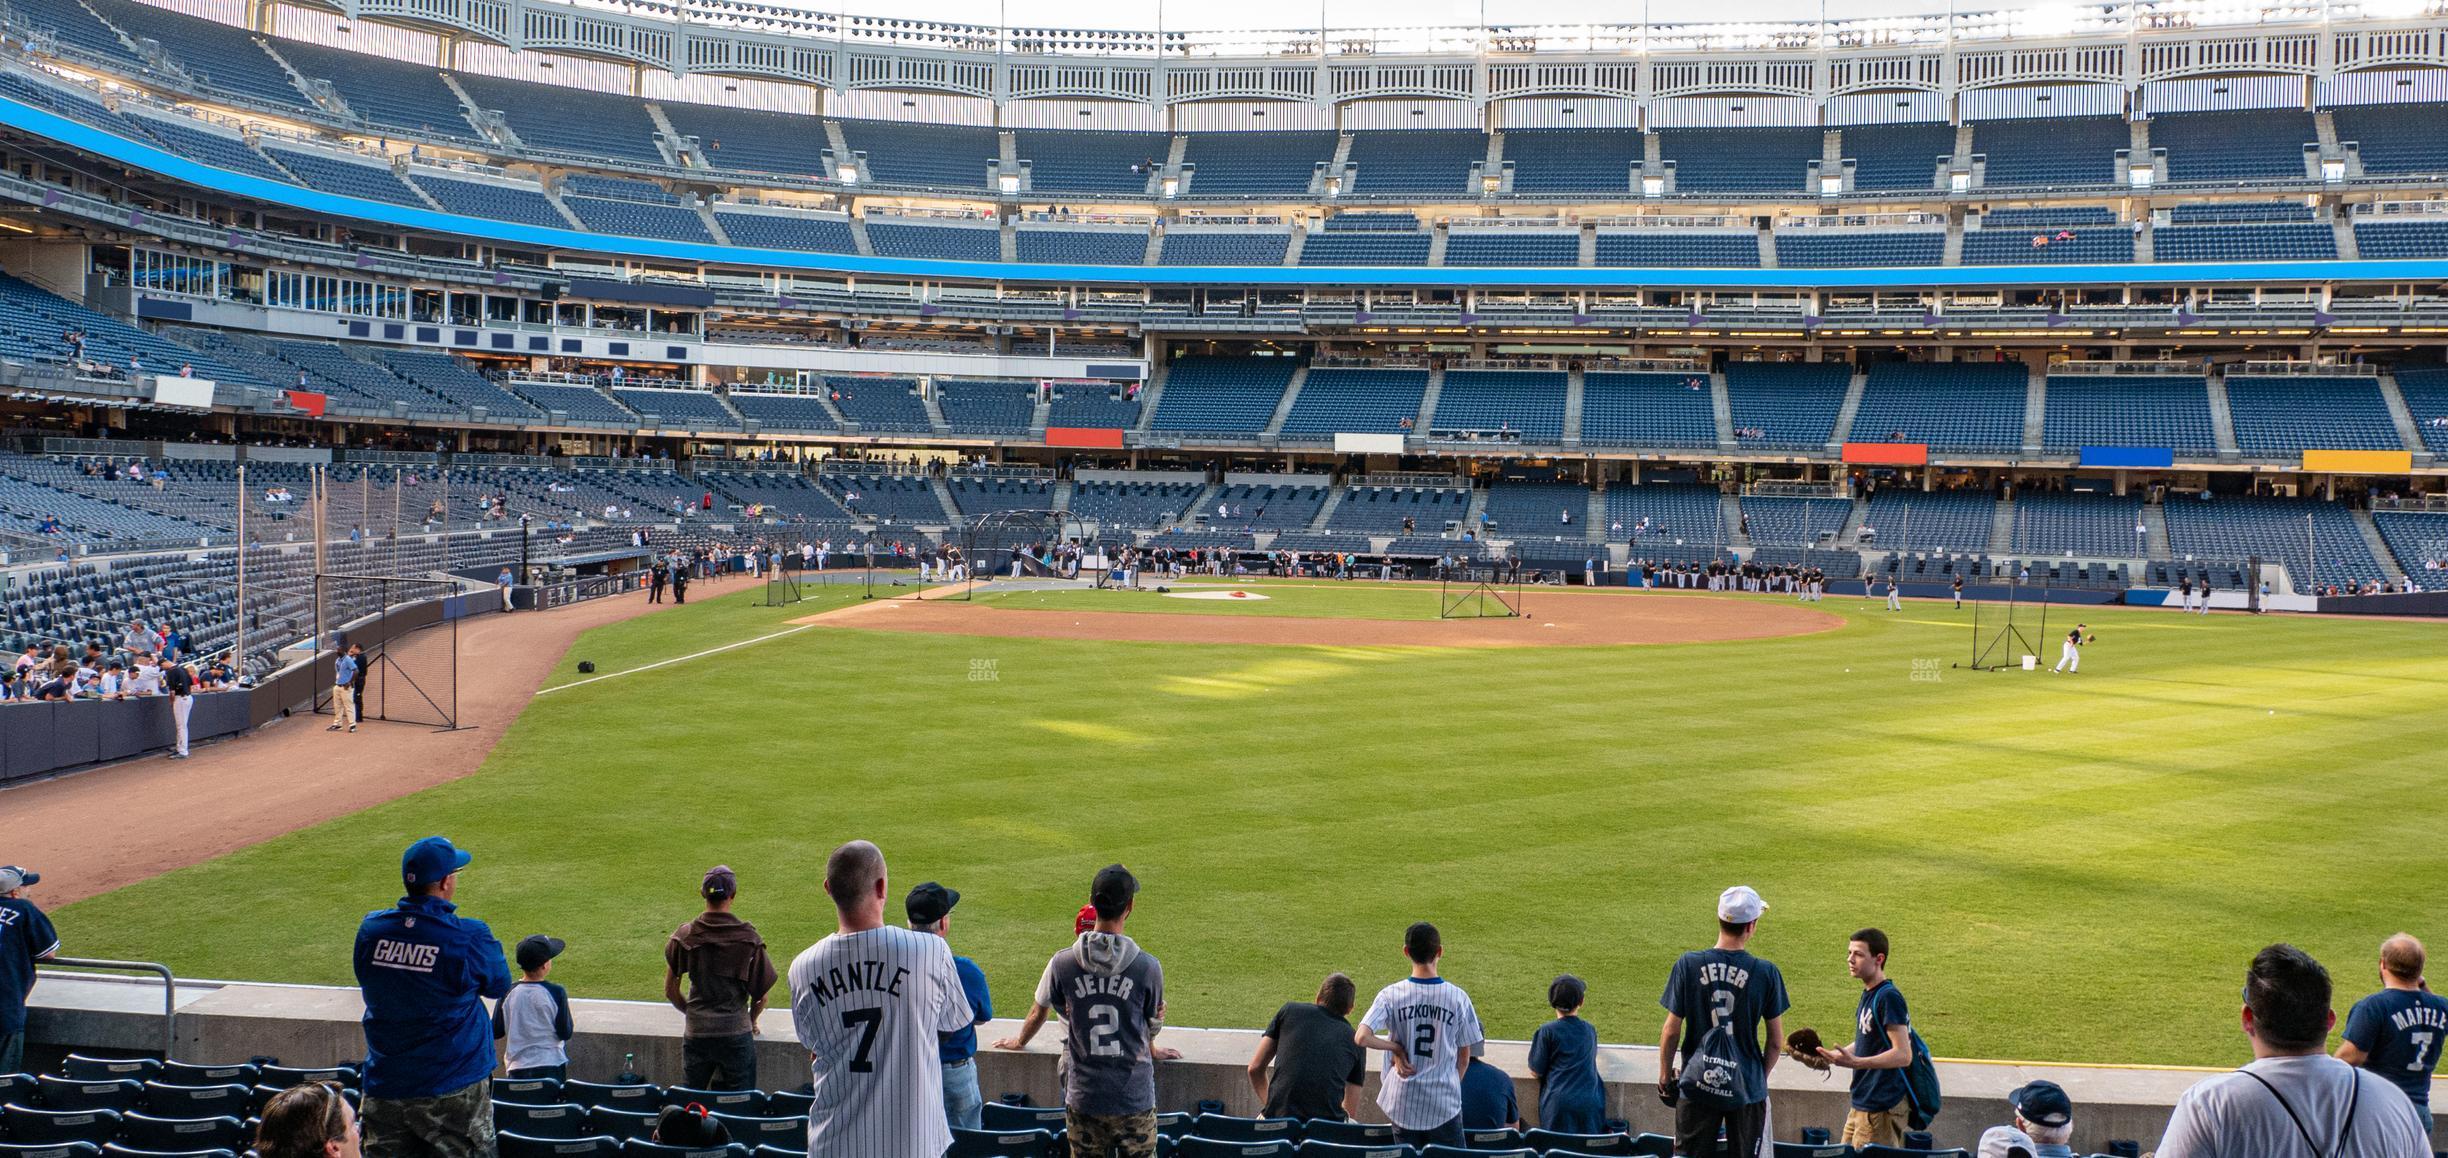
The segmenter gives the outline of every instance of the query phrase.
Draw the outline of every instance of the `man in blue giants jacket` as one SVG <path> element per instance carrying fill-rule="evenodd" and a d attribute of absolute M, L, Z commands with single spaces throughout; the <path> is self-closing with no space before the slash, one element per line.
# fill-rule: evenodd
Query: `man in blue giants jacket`
<path fill-rule="evenodd" d="M 482 998 L 501 999 L 512 985 L 502 947 L 485 923 L 458 915 L 453 900 L 458 874 L 472 859 L 441 836 L 431 836 L 410 845 L 402 859 L 405 895 L 394 908 L 368 913 L 358 931 L 353 960 L 365 1007 L 363 1026 L 367 1043 L 362 1121 L 366 1149 L 385 1158 L 489 1158 L 496 1153 L 488 1079 L 495 1062 L 489 1018 Z"/>

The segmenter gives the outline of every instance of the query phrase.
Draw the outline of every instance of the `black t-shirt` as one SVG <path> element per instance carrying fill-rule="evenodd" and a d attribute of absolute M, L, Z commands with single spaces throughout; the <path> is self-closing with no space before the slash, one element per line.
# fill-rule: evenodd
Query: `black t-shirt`
<path fill-rule="evenodd" d="M 1343 1119 L 1345 1086 L 1365 1083 L 1364 1049 L 1355 1042 L 1351 1024 L 1312 1002 L 1294 1002 L 1282 1006 L 1263 1033 L 1278 1043 L 1270 1078 L 1264 1113 L 1268 1117 Z"/>

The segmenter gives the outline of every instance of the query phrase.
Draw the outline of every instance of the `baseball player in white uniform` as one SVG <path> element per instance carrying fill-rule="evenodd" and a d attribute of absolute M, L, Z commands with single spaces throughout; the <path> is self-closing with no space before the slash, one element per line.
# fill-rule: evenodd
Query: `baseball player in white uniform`
<path fill-rule="evenodd" d="M 1380 990 L 1354 1037 L 1364 1047 L 1388 1053 L 1377 1104 L 1396 1128 L 1397 1141 L 1410 1146 L 1462 1146 L 1462 1077 L 1474 1048 L 1484 1040 L 1481 1025 L 1469 996 L 1438 974 L 1442 938 L 1434 925 L 1422 921 L 1409 927 L 1405 936 L 1405 953 L 1412 963 L 1411 976 Z"/>
<path fill-rule="evenodd" d="M 952 1141 L 944 1108 L 938 1035 L 969 1026 L 973 1014 L 945 940 L 930 934 L 883 924 L 887 870 L 880 850 L 867 841 L 853 841 L 835 850 L 827 862 L 824 886 L 837 906 L 838 930 L 798 955 L 787 972 L 796 1037 L 811 1055 L 814 1101 L 809 1113 L 809 1158 L 938 1158 Z"/>
<path fill-rule="evenodd" d="M 2090 638 L 2085 625 L 2078 623 L 2062 643 L 2061 659 L 2051 673 L 2074 673 L 2079 671 L 2080 648 L 2089 642 Z"/>
<path fill-rule="evenodd" d="M 1886 609 L 1892 611 L 1901 611 L 1901 607 L 1898 583 L 1892 575 L 1886 580 Z"/>

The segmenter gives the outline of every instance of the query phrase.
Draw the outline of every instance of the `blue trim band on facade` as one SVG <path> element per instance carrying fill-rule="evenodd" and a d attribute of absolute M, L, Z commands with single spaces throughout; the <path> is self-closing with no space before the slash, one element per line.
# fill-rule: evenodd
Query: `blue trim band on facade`
<path fill-rule="evenodd" d="M 2086 446 L 2080 449 L 2078 465 L 2085 467 L 2131 468 L 2168 468 L 2173 466 L 2176 456 L 2171 448 L 2109 447 Z"/>
<path fill-rule="evenodd" d="M 1658 268 L 1196 267 L 1103 266 L 898 259 L 623 237 L 494 221 L 328 193 L 223 170 L 0 96 L 0 125 L 210 191 L 307 212 L 492 243 L 691 263 L 761 267 L 790 272 L 888 275 L 902 278 L 1161 286 L 1235 286 L 1431 288 L 1743 289 L 2006 288 L 2231 283 L 2448 280 L 2448 259 L 1966 267 L 1896 267 L 1808 270 Z"/>

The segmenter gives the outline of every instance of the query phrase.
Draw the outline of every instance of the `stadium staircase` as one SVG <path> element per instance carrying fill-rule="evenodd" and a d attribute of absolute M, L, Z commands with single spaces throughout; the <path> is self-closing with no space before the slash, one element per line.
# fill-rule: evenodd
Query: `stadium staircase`
<path fill-rule="evenodd" d="M 1329 530 L 1331 517 L 1341 502 L 1345 491 L 1344 486 L 1330 480 L 1327 489 L 1327 496 L 1312 521 L 1304 530 L 1314 532 L 1324 532 Z"/>
<path fill-rule="evenodd" d="M 2338 259 L 2348 261 L 2360 260 L 2359 244 L 2353 229 L 2351 218 L 2341 212 L 2331 219 Z"/>
<path fill-rule="evenodd" d="M 1756 231 L 1756 240 L 1758 251 L 1758 264 L 1761 269 L 1778 269 L 1775 240 L 1772 228 L 1762 224 Z"/>
<path fill-rule="evenodd" d="M 697 214 L 717 244 L 728 246 L 733 244 L 727 233 L 714 213 L 710 202 L 700 200 L 695 207 Z"/>
<path fill-rule="evenodd" d="M 931 491 L 946 515 L 947 527 L 960 527 L 964 520 L 956 501 L 942 476 L 929 475 L 929 485 Z"/>
<path fill-rule="evenodd" d="M 1050 398 L 1044 389 L 1034 390 L 1030 428 L 1031 437 L 1043 440 L 1049 422 L 1051 405 Z"/>
<path fill-rule="evenodd" d="M 1725 530 L 1728 547 L 1739 550 L 1750 550 L 1753 544 L 1746 526 L 1738 494 L 1731 492 L 1722 492 L 1720 498 L 1720 524 Z"/>
<path fill-rule="evenodd" d="M 1945 231 L 1941 263 L 1946 266 L 1961 266 L 1965 235 L 1961 222 L 1957 221 L 1951 224 Z"/>
<path fill-rule="evenodd" d="M 2155 235 L 2152 223 L 2146 216 L 2143 220 L 2143 229 L 2134 236 L 2134 260 L 2138 263 L 2152 263 L 2155 259 Z"/>
<path fill-rule="evenodd" d="M 1186 133 L 1176 133 L 1170 136 L 1166 159 L 1151 188 L 1152 193 L 1161 194 L 1163 180 L 1174 179 L 1177 191 L 1184 188 L 1181 178 L 1189 141 Z M 1148 264 L 1154 264 L 1156 259 L 1151 255 Z"/>
<path fill-rule="evenodd" d="M 343 121 L 356 120 L 355 115 L 333 85 L 326 82 L 319 83 L 309 78 L 276 50 L 271 39 L 257 41 L 264 52 L 274 60 L 289 77 L 292 84 L 308 97 L 315 107 Z"/>
<path fill-rule="evenodd" d="M 1223 485 L 1220 481 L 1212 481 L 1207 484 L 1192 501 L 1184 507 L 1169 526 L 1191 529 L 1195 528 L 1195 518 L 1205 512 L 1212 510 Z"/>
<path fill-rule="evenodd" d="M 1486 488 L 1474 488 L 1462 519 L 1461 526 L 1465 529 L 1474 530 L 1482 526 L 1490 491 Z"/>
<path fill-rule="evenodd" d="M 2038 457 L 2043 441 L 2047 387 L 2047 375 L 2044 367 L 2035 366 L 2028 369 L 2029 380 L 2028 385 L 2024 428 L 2021 440 L 2021 452 L 2026 457 Z"/>
<path fill-rule="evenodd" d="M 1445 257 L 1450 236 L 1448 227 L 1441 223 L 1433 227 L 1430 232 L 1431 241 L 1425 264 L 1430 267 L 1442 267 L 1445 263 Z"/>
<path fill-rule="evenodd" d="M 1430 369 L 1418 412 L 1414 419 L 1414 436 L 1424 436 L 1427 432 L 1441 393 L 1444 377 L 1444 371 L 1441 366 Z"/>
<path fill-rule="evenodd" d="M 1607 506 L 1604 495 L 1605 484 L 1603 480 L 1598 487 L 1591 488 L 1583 522 L 1585 539 L 1602 540 L 1612 537 L 1607 525 Z"/>
<path fill-rule="evenodd" d="M 1721 452 L 1735 450 L 1737 442 L 1731 417 L 1730 398 L 1723 373 L 1713 372 L 1708 375 L 1715 434 Z"/>
<path fill-rule="evenodd" d="M 2164 508 L 2162 504 L 2145 502 L 2142 508 L 2142 522 L 2146 529 L 2146 549 L 2149 558 L 2161 560 L 2172 559 L 2172 551 L 2169 543 Z"/>
<path fill-rule="evenodd" d="M 1280 435 L 1283 427 L 1295 404 L 1297 397 L 1305 383 L 1308 367 L 1302 365 L 1295 368 L 1273 414 L 1261 433 L 1261 437 L 1272 438 Z"/>
<path fill-rule="evenodd" d="M 695 152 L 685 144 L 686 136 L 677 130 L 659 104 L 648 100 L 642 104 L 656 130 L 656 144 L 665 155 L 668 162 L 677 167 L 688 167 L 689 156 Z M 704 158 L 698 157 L 700 168 Z"/>
<path fill-rule="evenodd" d="M 1992 526 L 1986 552 L 1994 557 L 2013 553 L 2013 531 L 2015 524 L 2014 510 L 2015 500 L 2010 497 L 2001 500 L 1995 504 Z"/>
<path fill-rule="evenodd" d="M 1283 266 L 1294 267 L 1298 266 L 1308 233 L 1306 219 L 1296 218 L 1290 231 Z"/>
<path fill-rule="evenodd" d="M 830 164 L 825 175 L 828 179 L 837 176 L 839 168 L 844 165 L 850 165 L 857 169 L 861 184 L 867 183 L 869 178 L 864 165 L 859 163 L 853 150 L 849 147 L 845 134 L 836 121 L 825 117 L 822 121 Z M 867 252 L 862 241 L 861 253 Z"/>
<path fill-rule="evenodd" d="M 541 194 L 568 223 L 570 228 L 583 231 L 587 229 L 585 224 L 564 201 L 558 187 L 546 185 L 540 188 Z"/>
<path fill-rule="evenodd" d="M 1015 225 L 1010 214 L 1001 215 L 998 227 L 999 260 L 1005 263 L 1012 263 L 1018 261 Z"/>
<path fill-rule="evenodd" d="M 1314 174 L 1308 192 L 1311 197 L 1322 196 L 1324 192 L 1324 178 L 1329 175 L 1341 179 L 1341 189 L 1347 194 L 1350 190 L 1350 156 L 1354 141 L 1354 135 L 1348 131 L 1339 135 L 1335 151 L 1323 174 Z"/>
<path fill-rule="evenodd" d="M 862 216 L 853 214 L 848 217 L 848 223 L 857 253 L 863 256 L 874 256 L 874 250 Z"/>
<path fill-rule="evenodd" d="M 1580 227 L 1576 266 L 1582 268 L 1592 268 L 1596 266 L 1597 232 L 1594 222 Z"/>
<path fill-rule="evenodd" d="M 1866 375 L 1857 369 L 1851 376 L 1845 397 L 1831 431 L 1828 449 L 1832 451 L 1841 450 L 1841 444 L 1848 440 L 1866 389 Z"/>
<path fill-rule="evenodd" d="M 505 148 L 524 151 L 524 143 L 501 116 L 490 115 L 460 84 L 456 78 L 446 71 L 438 76 L 462 103 L 463 114 L 471 127 L 482 138 L 491 139 Z"/>
<path fill-rule="evenodd" d="M 2220 460 L 2224 462 L 2239 461 L 2242 456 L 2235 434 L 2233 417 L 2224 377 L 2220 375 L 2211 375 L 2206 380 L 2214 432 Z"/>
<path fill-rule="evenodd" d="M 1839 528 L 1832 544 L 1840 549 L 1857 542 L 1859 530 L 1866 518 L 1868 507 L 1868 499 L 1856 496 L 1853 500 L 1851 509 Z"/>
<path fill-rule="evenodd" d="M 2385 573 L 2391 585 L 2401 588 L 2408 578 L 2381 535 L 2368 509 L 2360 506 L 2349 507 L 2354 524 L 2374 558 Z"/>
<path fill-rule="evenodd" d="M 816 399 L 837 427 L 845 431 L 852 429 L 852 425 L 835 404 L 824 389 L 818 389 L 811 396 Z"/>
<path fill-rule="evenodd" d="M 2377 380 L 2383 398 L 2399 436 L 2407 448 L 2413 452 L 2418 460 L 2428 457 L 2425 441 L 2396 381 L 2393 374 L 2383 373 Z"/>
<path fill-rule="evenodd" d="M 1560 434 L 1561 441 L 1566 446 L 1578 446 L 1581 440 L 1585 387 L 1584 371 L 1576 363 L 1568 371 L 1565 405 Z"/>
<path fill-rule="evenodd" d="M 1049 510 L 1064 515 L 1069 515 L 1071 511 L 1076 485 L 1071 479 L 1057 479 L 1051 490 Z"/>
<path fill-rule="evenodd" d="M 1143 433 L 1149 430 L 1157 412 L 1169 371 L 1169 362 L 1155 367 L 1142 393 L 1140 415 L 1134 430 Z"/>
<path fill-rule="evenodd" d="M 998 173 L 1008 175 L 1022 172 L 1016 148 L 1016 134 L 1008 128 L 997 132 Z M 1020 185 L 1025 190 L 1032 184 L 1032 180 L 1024 180 Z M 1008 236 L 1009 215 L 1003 215 Z"/>
<path fill-rule="evenodd" d="M 1141 258 L 1141 264 L 1151 266 L 1160 264 L 1163 244 L 1166 233 L 1163 222 L 1160 220 L 1149 229 L 1148 243 Z"/>
<path fill-rule="evenodd" d="M 935 391 L 931 389 L 921 393 L 920 399 L 933 433 L 942 434 L 949 433 L 949 425 L 941 410 L 939 398 Z"/>

